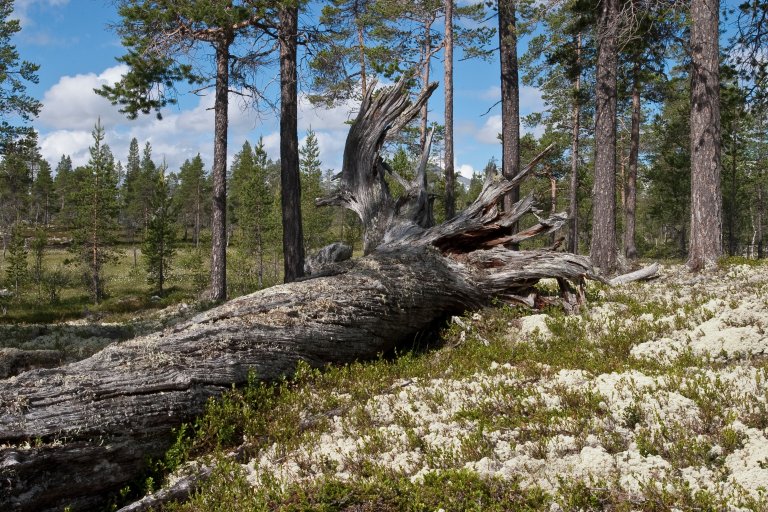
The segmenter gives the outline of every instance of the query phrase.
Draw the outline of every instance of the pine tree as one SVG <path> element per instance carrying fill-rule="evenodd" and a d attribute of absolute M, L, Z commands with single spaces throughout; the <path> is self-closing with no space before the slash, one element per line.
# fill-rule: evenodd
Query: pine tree
<path fill-rule="evenodd" d="M 596 103 L 595 124 L 595 167 L 593 191 L 593 220 L 590 256 L 594 264 L 606 275 L 615 272 L 617 265 L 618 249 L 616 235 L 616 137 L 618 42 L 620 20 L 619 15 L 619 0 L 601 0 L 598 28 L 598 52 L 595 99 Z"/>
<path fill-rule="evenodd" d="M 280 70 L 280 131 L 281 201 L 283 228 L 283 246 L 284 282 L 291 282 L 303 276 L 305 255 L 302 226 L 301 199 L 301 186 L 299 172 L 298 115 L 298 78 L 297 71 L 299 2 L 288 1 L 278 7 L 278 38 Z"/>
<path fill-rule="evenodd" d="M 165 164 L 156 173 L 155 186 L 149 202 L 151 208 L 143 247 L 148 283 L 154 286 L 157 293 L 162 295 L 165 284 L 170 275 L 172 261 L 175 255 L 176 237 L 176 228 L 175 224 L 176 214 L 168 181 L 165 175 Z"/>
<path fill-rule="evenodd" d="M 95 304 L 99 304 L 104 297 L 105 287 L 103 271 L 104 264 L 115 257 L 113 249 L 118 225 L 117 182 L 113 156 L 108 146 L 104 144 L 105 132 L 99 119 L 92 133 L 94 143 L 89 149 L 90 157 L 87 166 L 76 169 L 74 177 L 80 186 L 72 192 L 71 201 L 75 208 L 76 214 L 73 218 L 73 242 L 70 249 L 78 258 L 85 270 L 84 277 L 88 289 Z"/>
<path fill-rule="evenodd" d="M 252 83 L 245 79 L 248 69 L 242 69 L 242 63 L 252 66 L 258 65 L 263 58 L 248 45 L 236 45 L 235 41 L 259 34 L 261 29 L 256 26 L 271 18 L 264 11 L 265 6 L 248 3 L 206 2 L 183 2 L 161 1 L 150 4 L 125 0 L 119 0 L 118 5 L 122 22 L 117 29 L 128 52 L 118 60 L 128 65 L 129 71 L 114 86 L 105 86 L 98 92 L 121 106 L 121 111 L 131 118 L 155 111 L 159 118 L 162 107 L 176 102 L 174 84 L 181 82 L 198 84 L 207 83 L 214 86 L 214 153 L 212 169 L 213 187 L 211 282 L 210 298 L 217 301 L 226 299 L 226 173 L 229 90 L 239 84 L 247 89 Z M 214 58 L 214 64 L 212 73 L 203 73 L 191 55 L 199 54 L 196 50 L 206 52 Z M 251 52 L 238 59 L 234 51 L 241 48 Z M 296 30 L 292 28 L 292 38 L 298 38 Z M 240 65 L 229 65 L 237 60 Z"/>
<path fill-rule="evenodd" d="M 0 155 L 5 155 L 8 145 L 21 136 L 27 136 L 33 133 L 30 127 L 12 125 L 9 120 L 18 119 L 23 123 L 29 122 L 39 113 L 41 106 L 39 101 L 26 94 L 27 83 L 38 84 L 37 70 L 40 66 L 26 61 L 21 60 L 18 51 L 11 41 L 22 28 L 18 19 L 10 19 L 14 11 L 14 0 L 0 0 Z"/>
<path fill-rule="evenodd" d="M 690 249 L 687 264 L 688 268 L 695 271 L 714 266 L 722 253 L 722 197 L 720 180 L 721 170 L 721 145 L 719 79 L 719 0 L 692 0 L 690 8 L 691 14 L 690 44 L 691 50 L 691 222 Z"/>

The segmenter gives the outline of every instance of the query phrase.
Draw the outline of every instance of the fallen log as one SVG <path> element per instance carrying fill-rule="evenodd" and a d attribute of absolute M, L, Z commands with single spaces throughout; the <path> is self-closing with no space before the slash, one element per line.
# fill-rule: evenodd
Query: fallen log
<path fill-rule="evenodd" d="M 231 301 L 166 330 L 110 346 L 86 360 L 58 368 L 29 371 L 0 383 L 0 510 L 37 511 L 69 509 L 90 510 L 103 504 L 105 498 L 141 473 L 148 458 L 160 456 L 172 442 L 171 429 L 202 414 L 207 400 L 248 379 L 249 372 L 268 382 L 292 374 L 300 360 L 315 367 L 374 357 L 412 339 L 445 318 L 491 303 L 493 299 L 535 296 L 534 284 L 541 278 L 558 278 L 565 299 L 582 300 L 584 278 L 596 278 L 588 258 L 548 251 L 513 251 L 504 246 L 553 231 L 565 221 L 563 214 L 544 219 L 522 233 L 512 233 L 512 226 L 533 207 L 530 196 L 503 212 L 499 199 L 531 171 L 531 165 L 511 180 L 488 181 L 476 203 L 442 226 L 431 226 L 431 202 L 427 189 L 425 165 L 421 166 L 413 180 L 402 197 L 389 194 L 386 170 L 378 153 L 389 130 L 410 121 L 434 89 L 434 83 L 411 104 L 403 81 L 374 95 L 371 87 L 349 132 L 338 192 L 317 204 L 340 204 L 358 213 L 364 225 L 364 258 L 331 264 L 312 278 L 263 290 Z"/>

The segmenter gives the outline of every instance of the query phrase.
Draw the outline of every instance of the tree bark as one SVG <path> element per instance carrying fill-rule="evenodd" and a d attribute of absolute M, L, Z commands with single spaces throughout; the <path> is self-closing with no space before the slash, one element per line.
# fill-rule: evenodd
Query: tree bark
<path fill-rule="evenodd" d="M 595 173 L 593 191 L 593 224 L 590 257 L 594 264 L 606 275 L 615 271 L 617 262 L 616 226 L 616 142 L 617 64 L 618 0 L 602 0 L 601 5 L 600 20 L 598 26 L 598 56 L 596 77 L 595 150 Z"/>
<path fill-rule="evenodd" d="M 429 19 L 424 22 L 424 41 L 422 61 L 422 77 L 423 88 L 427 87 L 429 83 L 432 53 L 431 28 L 433 20 Z M 428 129 L 428 104 L 424 103 L 421 110 L 420 129 L 420 150 L 423 151 L 426 146 L 426 141 Z"/>
<path fill-rule="evenodd" d="M 576 66 L 579 71 L 575 78 L 573 88 L 572 121 L 571 144 L 571 169 L 569 199 L 569 227 L 568 250 L 574 254 L 578 254 L 579 227 L 578 216 L 578 197 L 579 179 L 578 174 L 579 152 L 581 92 L 581 32 L 577 36 L 576 59 Z"/>
<path fill-rule="evenodd" d="M 624 186 L 625 195 L 624 210 L 624 254 L 629 259 L 637 259 L 637 251 L 635 242 L 636 230 L 637 179 L 640 138 L 641 106 L 640 90 L 639 63 L 635 63 L 633 71 L 632 106 L 628 171 Z"/>
<path fill-rule="evenodd" d="M 514 176 L 519 172 L 520 164 L 519 97 L 519 87 L 517 53 L 517 40 L 515 0 L 498 0 L 499 35 L 500 51 L 501 77 L 502 145 L 502 175 L 508 179 Z M 509 208 L 520 199 L 520 190 L 517 186 L 511 190 L 509 195 L 504 198 L 504 207 Z"/>
<path fill-rule="evenodd" d="M 227 237 L 226 220 L 226 175 L 227 153 L 228 115 L 229 64 L 229 51 L 232 40 L 232 35 L 225 35 L 216 44 L 216 83 L 215 88 L 214 155 L 212 169 L 213 195 L 211 229 L 212 243 L 210 299 L 214 301 L 224 301 L 227 296 L 226 269 L 226 241 Z"/>
<path fill-rule="evenodd" d="M 519 301 L 535 292 L 534 286 L 540 278 L 556 277 L 574 301 L 583 297 L 583 279 L 596 278 L 588 259 L 570 254 L 546 251 L 512 251 L 504 246 L 558 230 L 568 217 L 558 213 L 517 234 L 511 227 L 534 206 L 532 194 L 503 211 L 497 204 L 533 170 L 536 160 L 511 179 L 486 183 L 476 202 L 446 223 L 428 228 L 429 206 L 426 178 L 428 151 L 423 154 L 414 181 L 408 182 L 386 168 L 378 154 L 387 135 L 411 122 L 437 84 L 432 84 L 414 102 L 408 102 L 405 79 L 374 97 L 370 87 L 347 138 L 339 190 L 318 204 L 340 204 L 354 211 L 363 219 L 367 257 L 330 266 L 309 279 L 284 284 L 232 300 L 173 328 L 110 346 L 90 358 L 58 369 L 29 371 L 2 383 L 0 400 L 0 509 L 14 511 L 93 510 L 144 470 L 147 458 L 160 456 L 172 442 L 171 428 L 202 413 L 208 399 L 247 381 L 249 374 L 268 382 L 291 374 L 300 360 L 316 367 L 378 356 L 445 318 L 498 300 Z M 389 192 L 384 172 L 406 185 L 405 194 L 395 201 Z M 582 291 L 575 295 L 570 281 Z"/>
<path fill-rule="evenodd" d="M 303 232 L 301 210 L 301 195 L 299 161 L 297 106 L 297 54 L 298 20 L 298 6 L 284 6 L 279 11 L 280 81 L 281 111 L 280 116 L 281 197 L 283 233 L 284 281 L 291 282 L 304 275 L 304 257 Z"/>
<path fill-rule="evenodd" d="M 452 219 L 455 214 L 455 180 L 454 157 L 453 110 L 453 52 L 454 48 L 453 35 L 453 0 L 445 0 L 445 38 L 444 43 L 445 47 L 444 60 L 445 116 L 444 121 L 445 125 L 445 156 L 444 160 L 446 188 L 445 193 L 445 211 L 446 219 Z"/>
<path fill-rule="evenodd" d="M 693 272 L 714 266 L 722 253 L 722 196 L 720 183 L 721 163 L 721 143 L 719 89 L 719 0 L 692 0 L 690 8 L 691 16 L 690 44 L 691 50 L 691 140 L 691 214 L 690 245 L 687 267 Z"/>
<path fill-rule="evenodd" d="M 736 255 L 737 249 L 736 220 L 737 180 L 737 156 L 738 112 L 730 126 L 731 132 L 731 169 L 729 198 L 730 206 L 728 214 L 728 254 L 732 256 Z"/>

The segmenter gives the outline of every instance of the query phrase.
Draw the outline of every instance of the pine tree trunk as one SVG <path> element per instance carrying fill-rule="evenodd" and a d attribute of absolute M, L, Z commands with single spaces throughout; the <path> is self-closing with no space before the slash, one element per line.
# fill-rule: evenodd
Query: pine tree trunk
<path fill-rule="evenodd" d="M 625 182 L 624 227 L 624 252 L 626 257 L 630 259 L 637 259 L 637 251 L 635 242 L 636 230 L 637 177 L 640 139 L 641 106 L 640 89 L 639 64 L 635 63 L 633 73 L 632 106 L 628 171 Z"/>
<path fill-rule="evenodd" d="M 581 101 L 580 97 L 581 89 L 581 32 L 577 35 L 576 58 L 576 66 L 578 70 L 573 86 L 573 100 L 571 116 L 572 120 L 571 143 L 571 169 L 569 199 L 569 227 L 568 250 L 574 254 L 578 254 L 579 229 L 578 214 L 578 197 L 579 179 L 578 175 L 579 153 L 580 119 Z"/>
<path fill-rule="evenodd" d="M 765 170 L 762 166 L 766 163 L 764 150 L 765 144 L 765 140 L 762 136 L 759 141 L 758 159 L 757 192 L 757 220 L 756 224 L 757 238 L 757 259 L 763 259 L 763 220 L 765 217 L 765 203 L 763 179 Z M 758 129 L 761 134 L 765 133 L 764 131 L 763 117 L 761 116 L 758 122 Z"/>
<path fill-rule="evenodd" d="M 517 53 L 517 40 L 515 0 L 498 0 L 499 35 L 500 47 L 501 81 L 502 143 L 502 175 L 508 179 L 516 175 L 520 168 L 519 87 Z M 515 186 L 504 200 L 504 208 L 508 210 L 520 199 L 520 188 Z"/>
<path fill-rule="evenodd" d="M 714 266 L 722 253 L 722 196 L 720 183 L 721 163 L 721 144 L 719 90 L 719 0 L 692 0 L 690 8 L 691 16 L 690 44 L 691 50 L 691 118 L 690 122 L 691 138 L 691 212 L 690 245 L 687 267 L 691 270 L 696 271 Z"/>
<path fill-rule="evenodd" d="M 432 21 L 427 21 L 424 26 L 424 42 L 422 60 L 422 79 L 423 89 L 427 88 L 430 78 L 431 56 L 432 51 L 431 36 L 431 27 Z M 423 151 L 426 145 L 427 134 L 428 130 L 428 105 L 425 103 L 422 107 L 420 125 L 420 150 Z"/>
<path fill-rule="evenodd" d="M 728 214 L 728 252 L 730 256 L 736 255 L 737 249 L 736 223 L 737 177 L 737 143 L 738 121 L 734 121 L 731 125 L 731 158 L 730 195 L 730 206 Z"/>
<path fill-rule="evenodd" d="M 596 77 L 595 150 L 595 173 L 593 191 L 593 223 L 590 256 L 593 263 L 606 275 L 615 272 L 617 261 L 616 225 L 616 143 L 617 59 L 618 0 L 603 0 L 601 4 L 600 20 L 598 26 L 598 56 Z"/>
<path fill-rule="evenodd" d="M 211 229 L 212 243 L 210 300 L 221 301 L 226 299 L 227 294 L 226 271 L 226 239 L 227 235 L 226 216 L 226 175 L 227 153 L 228 113 L 229 61 L 229 52 L 231 41 L 231 36 L 226 36 L 216 44 L 216 59 L 215 116 L 214 153 L 212 170 L 213 184 L 213 195 Z"/>
<path fill-rule="evenodd" d="M 446 220 L 454 217 L 456 208 L 455 201 L 455 181 L 454 158 L 453 115 L 453 6 L 453 0 L 445 0 L 445 33 L 444 76 L 445 98 L 445 141 L 445 155 L 444 160 L 446 188 L 445 195 L 445 210 Z"/>
<path fill-rule="evenodd" d="M 367 92 L 367 75 L 365 53 L 365 44 L 362 24 L 356 17 L 355 21 L 357 28 L 357 34 L 359 49 L 358 47 L 359 55 L 360 74 L 361 80 L 361 92 L 362 96 L 365 96 Z"/>
<path fill-rule="evenodd" d="M 284 282 L 291 282 L 304 275 L 304 255 L 299 166 L 299 158 L 297 118 L 297 48 L 298 26 L 298 8 L 294 6 L 287 6 L 279 9 L 280 83 L 281 111 L 280 116 L 281 197 L 283 232 Z"/>
<path fill-rule="evenodd" d="M 763 259 L 763 219 L 765 214 L 764 197 L 764 191 L 762 183 L 758 183 L 757 196 L 756 233 L 757 241 L 757 259 Z"/>

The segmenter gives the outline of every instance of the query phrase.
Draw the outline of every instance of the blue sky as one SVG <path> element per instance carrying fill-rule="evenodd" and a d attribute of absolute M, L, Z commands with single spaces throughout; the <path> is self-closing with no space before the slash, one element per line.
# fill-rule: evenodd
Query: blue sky
<path fill-rule="evenodd" d="M 99 116 L 107 131 L 107 140 L 117 158 L 124 161 L 131 137 L 136 137 L 140 143 L 151 141 L 155 161 L 165 158 L 171 170 L 199 152 L 210 166 L 211 161 L 213 117 L 211 96 L 182 95 L 179 105 L 165 110 L 162 122 L 149 115 L 130 122 L 104 99 L 93 94 L 93 88 L 117 79 L 123 70 L 114 59 L 123 53 L 118 36 L 109 28 L 120 19 L 112 4 L 103 0 L 16 0 L 16 16 L 22 21 L 22 30 L 15 42 L 23 58 L 40 64 L 40 84 L 30 87 L 30 92 L 43 101 L 44 107 L 35 125 L 39 132 L 43 155 L 54 167 L 62 154 L 69 154 L 77 166 L 87 161 L 87 149 L 92 140 L 90 132 Z M 466 176 L 483 167 L 490 157 L 500 155 L 500 146 L 495 139 L 501 124 L 498 107 L 481 116 L 499 100 L 498 62 L 456 61 L 455 96 L 456 164 Z M 309 125 L 317 132 L 324 166 L 339 169 L 347 128 L 345 124 L 356 105 L 350 104 L 328 110 L 312 108 L 303 98 L 300 102 L 299 137 L 303 138 Z M 237 152 L 246 139 L 253 142 L 263 135 L 269 155 L 274 158 L 278 157 L 279 140 L 275 115 L 269 113 L 259 116 L 250 110 L 241 108 L 235 99 L 230 114 L 231 119 L 229 143 L 230 156 Z M 524 88 L 521 94 L 521 111 L 525 114 L 542 108 L 540 97 L 536 89 Z M 443 117 L 442 87 L 434 93 L 430 106 L 432 119 L 441 122 Z M 432 71 L 434 80 L 442 80 L 442 65 L 436 61 Z M 273 68 L 263 71 L 267 80 L 277 73 Z"/>
<path fill-rule="evenodd" d="M 165 109 L 162 122 L 149 115 L 130 122 L 104 99 L 93 93 L 93 88 L 117 80 L 123 70 L 114 59 L 124 53 L 117 36 L 111 28 L 119 19 L 113 4 L 105 0 L 16 0 L 16 14 L 23 24 L 15 42 L 23 58 L 40 64 L 40 84 L 29 87 L 30 93 L 42 100 L 44 107 L 35 125 L 39 132 L 43 155 L 54 167 L 62 154 L 70 155 L 76 165 L 87 163 L 92 128 L 99 116 L 107 131 L 107 140 L 117 159 L 125 160 L 131 138 L 136 137 L 140 143 L 152 142 L 154 159 L 159 162 L 165 159 L 171 170 L 176 170 L 184 160 L 200 153 L 209 167 L 212 159 L 213 97 L 181 94 L 179 105 Z M 492 156 L 499 159 L 501 148 L 496 138 L 501 126 L 499 107 L 493 107 L 500 98 L 498 61 L 462 61 L 458 54 L 455 64 L 455 165 L 468 178 L 474 170 L 481 170 Z M 299 135 L 302 140 L 310 126 L 317 132 L 324 167 L 340 169 L 344 141 L 348 129 L 345 123 L 353 115 L 356 105 L 352 103 L 329 109 L 314 109 L 303 95 L 300 99 Z M 234 96 L 231 102 L 229 148 L 230 160 L 246 139 L 253 142 L 263 135 L 268 154 L 276 159 L 280 150 L 275 113 L 258 114 L 242 107 Z M 521 116 L 545 109 L 538 91 L 530 87 L 521 87 Z M 430 101 L 431 119 L 442 123 L 443 92 L 440 86 Z M 432 70 L 432 80 L 442 81 L 442 64 L 436 58 Z M 267 68 L 261 74 L 264 81 L 274 79 L 278 70 Z M 521 41 L 519 52 L 524 51 L 525 42 Z"/>

